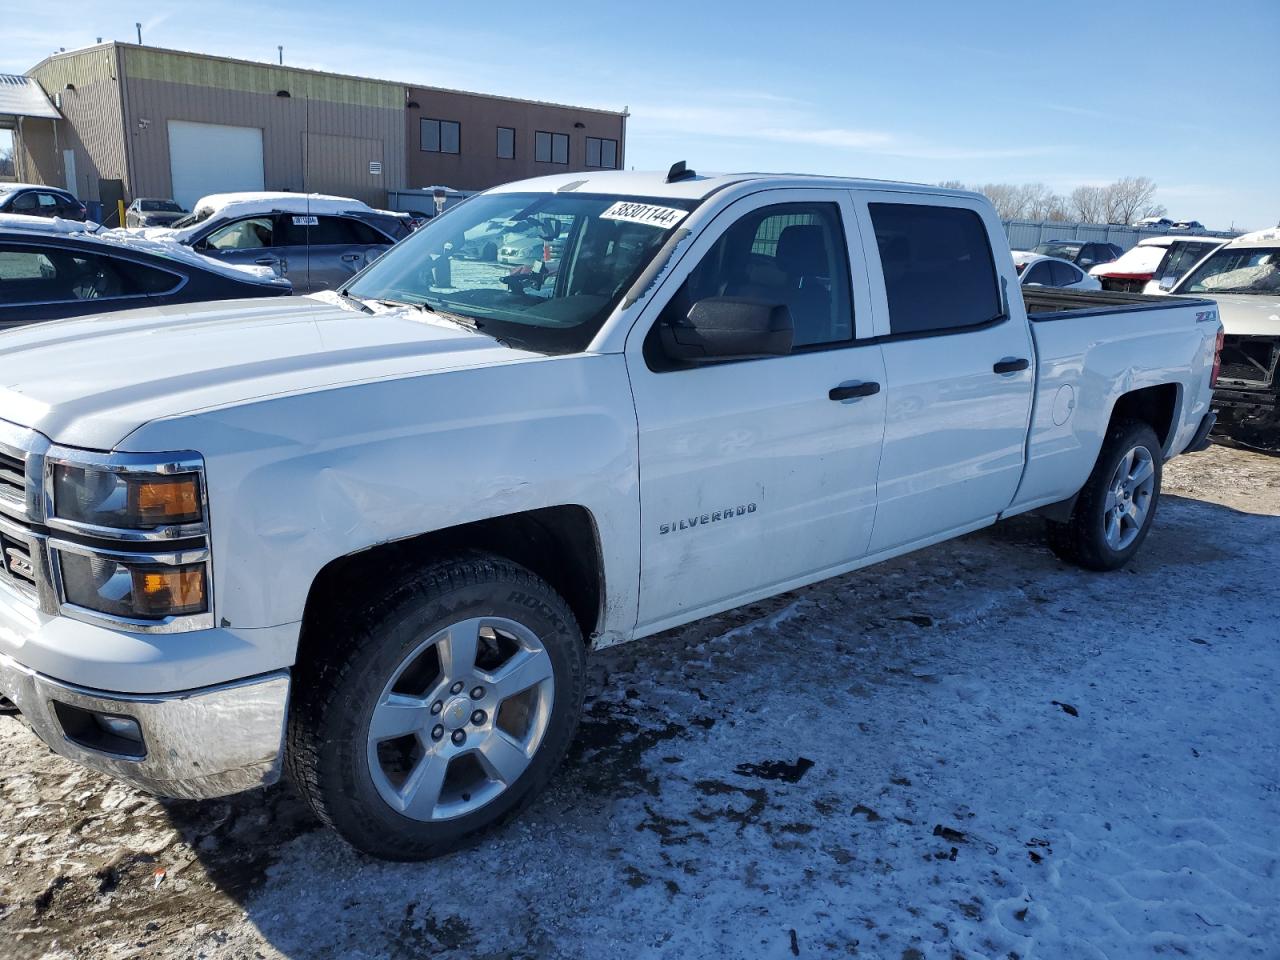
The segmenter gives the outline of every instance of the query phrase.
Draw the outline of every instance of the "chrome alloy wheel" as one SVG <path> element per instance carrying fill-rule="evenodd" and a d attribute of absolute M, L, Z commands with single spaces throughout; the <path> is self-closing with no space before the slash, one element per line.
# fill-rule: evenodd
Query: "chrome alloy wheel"
<path fill-rule="evenodd" d="M 1155 467 L 1151 453 L 1146 446 L 1136 446 L 1122 457 L 1109 484 L 1103 513 L 1104 533 L 1107 544 L 1114 551 L 1123 551 L 1137 539 L 1146 522 L 1152 508 L 1155 482 Z"/>
<path fill-rule="evenodd" d="M 541 743 L 551 717 L 555 690 L 551 658 L 536 634 L 516 621 L 495 616 L 463 620 L 433 634 L 401 661 L 376 702 L 370 718 L 367 748 L 369 770 L 378 793 L 393 809 L 412 820 L 435 821 L 455 818 L 477 811 L 513 785 L 529 765 Z"/>

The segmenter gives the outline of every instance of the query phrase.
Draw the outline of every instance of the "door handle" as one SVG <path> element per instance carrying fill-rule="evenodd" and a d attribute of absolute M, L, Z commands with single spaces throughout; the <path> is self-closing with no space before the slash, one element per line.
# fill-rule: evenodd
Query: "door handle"
<path fill-rule="evenodd" d="M 841 401 L 849 399 L 855 399 L 874 395 L 880 392 L 880 384 L 876 382 L 861 382 L 834 387 L 830 390 L 828 396 L 831 401 Z"/>
<path fill-rule="evenodd" d="M 281 262 L 277 259 L 272 257 L 263 257 L 255 260 L 256 265 L 274 266 Z"/>
<path fill-rule="evenodd" d="M 358 262 L 362 257 L 358 254 L 346 254 L 341 257 L 342 262 Z"/>
<path fill-rule="evenodd" d="M 1025 358 L 1005 358 L 993 364 L 993 371 L 998 374 L 1004 374 L 1013 373 L 1025 370 L 1030 366 L 1029 360 Z"/>

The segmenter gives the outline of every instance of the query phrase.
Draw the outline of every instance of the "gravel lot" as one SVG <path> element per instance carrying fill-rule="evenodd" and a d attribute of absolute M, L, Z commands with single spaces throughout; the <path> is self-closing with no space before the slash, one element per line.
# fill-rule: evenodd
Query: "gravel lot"
<path fill-rule="evenodd" d="M 1092 575 L 1061 564 L 1041 545 L 1039 521 L 1027 517 L 897 561 L 593 657 L 588 709 L 574 753 L 553 787 L 520 821 L 472 849 L 433 863 L 395 866 L 362 859 L 314 824 L 287 785 L 211 803 L 156 801 L 50 755 L 15 717 L 0 720 L 0 958 L 391 958 L 695 957 L 1086 958 L 1280 956 L 1280 579 L 1280 459 L 1218 447 L 1171 464 L 1156 528 L 1135 564 L 1116 575 Z"/>

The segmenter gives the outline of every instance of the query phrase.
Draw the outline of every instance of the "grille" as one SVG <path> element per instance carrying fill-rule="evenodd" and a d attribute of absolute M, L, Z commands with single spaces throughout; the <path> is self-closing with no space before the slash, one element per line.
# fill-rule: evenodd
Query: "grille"
<path fill-rule="evenodd" d="M 25 499 L 25 463 L 23 459 L 0 450 L 0 496 L 4 496 L 21 501 Z"/>
<path fill-rule="evenodd" d="M 18 585 L 33 589 L 36 585 L 35 573 L 29 544 L 0 530 L 0 577 Z"/>

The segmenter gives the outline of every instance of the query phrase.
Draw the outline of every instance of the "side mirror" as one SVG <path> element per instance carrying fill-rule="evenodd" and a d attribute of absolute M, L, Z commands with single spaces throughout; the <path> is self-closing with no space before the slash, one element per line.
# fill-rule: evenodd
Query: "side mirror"
<path fill-rule="evenodd" d="M 659 328 L 662 344 L 667 355 L 676 360 L 695 363 L 730 358 L 747 358 L 788 355 L 791 351 L 794 338 L 794 325 L 788 306 L 754 299 L 731 297 L 714 297 L 697 301 L 690 310 L 684 323 L 661 324 Z"/>

